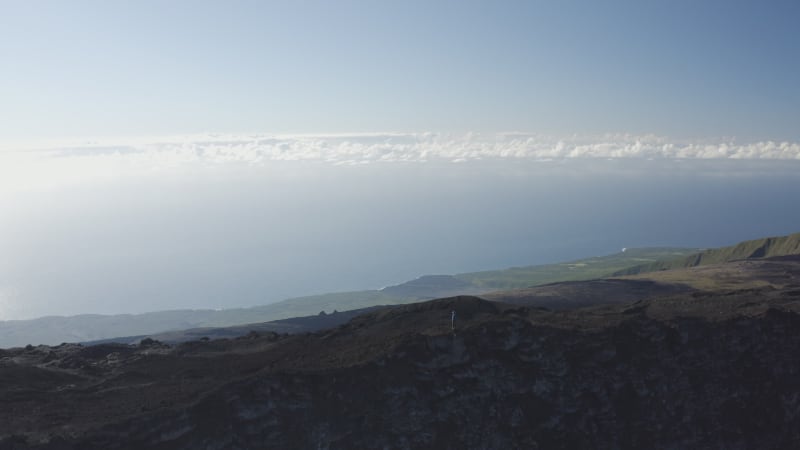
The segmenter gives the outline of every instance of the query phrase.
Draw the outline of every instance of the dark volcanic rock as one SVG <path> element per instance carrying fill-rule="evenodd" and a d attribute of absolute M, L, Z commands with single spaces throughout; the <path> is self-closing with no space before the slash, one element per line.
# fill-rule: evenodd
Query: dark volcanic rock
<path fill-rule="evenodd" d="M 152 354 L 141 348 L 109 352 L 72 348 L 72 355 L 95 369 L 73 369 L 68 380 L 37 376 L 37 385 L 28 389 L 26 379 L 3 378 L 0 419 L 1 448 L 104 449 L 127 448 L 195 449 L 200 448 L 437 448 L 470 449 L 548 448 L 793 448 L 800 442 L 800 319 L 796 298 L 777 289 L 715 294 L 699 299 L 683 294 L 659 300 L 563 312 L 549 312 L 461 297 L 402 306 L 363 315 L 336 329 L 307 335 L 200 342 L 170 350 L 157 347 Z M 45 350 L 14 349 L 3 352 L 1 375 L 25 368 L 65 373 L 53 360 L 42 364 Z M 450 330 L 450 312 L 457 311 L 456 330 Z"/>
<path fill-rule="evenodd" d="M 485 295 L 486 299 L 508 303 L 562 310 L 605 304 L 613 304 L 628 303 L 647 298 L 652 298 L 689 292 L 691 288 L 677 284 L 661 283 L 650 280 L 618 279 L 598 279 L 600 280 L 572 281 L 554 283 L 523 289 L 493 292 Z"/>

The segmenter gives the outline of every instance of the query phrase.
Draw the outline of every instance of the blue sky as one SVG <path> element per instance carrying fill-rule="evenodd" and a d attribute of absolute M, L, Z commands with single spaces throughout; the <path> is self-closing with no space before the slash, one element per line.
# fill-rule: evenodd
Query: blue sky
<path fill-rule="evenodd" d="M 800 141 L 800 33 L 796 32 L 800 9 L 797 1 L 613 1 L 609 2 L 539 1 L 268 2 L 140 1 L 4 1 L 0 25 L 0 140 L 22 140 L 46 137 L 141 136 L 195 133 L 389 131 L 524 131 L 560 134 L 620 132 L 688 138 L 731 137 L 746 140 Z"/>

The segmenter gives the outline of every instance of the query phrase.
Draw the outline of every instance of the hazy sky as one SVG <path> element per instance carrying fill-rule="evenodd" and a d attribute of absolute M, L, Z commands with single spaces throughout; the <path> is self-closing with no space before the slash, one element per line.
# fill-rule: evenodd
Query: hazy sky
<path fill-rule="evenodd" d="M 794 1 L 401 1 L 0 1 L 0 320 L 55 314 L 138 312 L 175 308 L 243 306 L 327 291 L 376 288 L 432 273 L 452 273 L 558 261 L 613 252 L 635 246 L 719 246 L 751 238 L 800 232 L 800 82 L 800 2 Z"/>
<path fill-rule="evenodd" d="M 665 1 L 234 1 L 27 1 L 3 0 L 0 18 L 0 140 L 71 136 L 130 136 L 197 133 L 391 131 L 523 131 L 556 134 L 616 132 L 698 138 L 734 136 L 741 139 L 800 141 L 800 32 L 800 4 L 796 1 L 683 0 Z"/>

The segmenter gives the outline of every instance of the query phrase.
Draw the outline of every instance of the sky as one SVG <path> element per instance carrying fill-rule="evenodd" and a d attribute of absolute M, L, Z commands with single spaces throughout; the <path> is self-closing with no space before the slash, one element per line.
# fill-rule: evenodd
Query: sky
<path fill-rule="evenodd" d="M 383 287 L 432 273 L 446 274 L 553 262 L 617 252 L 624 247 L 661 246 L 709 247 L 799 231 L 800 159 L 800 34 L 796 33 L 800 4 L 793 1 L 614 1 L 400 2 L 0 1 L 0 320 L 86 313 L 135 313 L 166 309 L 252 306 L 300 295 Z"/>
<path fill-rule="evenodd" d="M 4 0 L 0 26 L 0 134 L 3 140 L 26 140 L 44 137 L 139 136 L 209 133 L 421 132 L 520 131 L 559 134 L 636 133 L 686 138 L 733 137 L 748 140 L 800 141 L 797 120 L 800 109 L 800 35 L 795 30 L 800 11 L 797 1 L 680 0 L 674 1 L 405 1 L 401 2 L 345 1 L 12 1 Z"/>

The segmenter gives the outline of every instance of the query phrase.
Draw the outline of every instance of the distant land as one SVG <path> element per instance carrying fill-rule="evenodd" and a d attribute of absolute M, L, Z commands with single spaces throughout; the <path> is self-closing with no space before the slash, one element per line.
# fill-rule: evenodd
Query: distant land
<path fill-rule="evenodd" d="M 355 317 L 386 306 L 381 305 L 341 312 L 335 310 L 329 314 L 322 312 L 312 316 L 297 317 L 272 321 L 246 324 L 223 327 L 208 327 L 166 331 L 153 334 L 133 336 L 122 336 L 99 340 L 82 342 L 83 345 L 97 345 L 109 343 L 136 344 L 147 338 L 168 344 L 176 344 L 196 340 L 224 339 L 237 338 L 248 335 L 273 333 L 280 334 L 289 334 L 313 332 L 342 325 Z"/>
<path fill-rule="evenodd" d="M 773 237 L 744 241 L 738 244 L 731 246 L 706 250 L 683 257 L 667 259 L 661 259 L 657 261 L 645 263 L 617 271 L 612 275 L 630 275 L 665 270 L 686 268 L 746 259 L 763 258 L 796 254 L 800 254 L 800 232 L 786 236 Z"/>
<path fill-rule="evenodd" d="M 323 314 L 351 312 L 382 305 L 396 305 L 456 295 L 478 295 L 505 301 L 528 292 L 539 297 L 540 305 L 558 309 L 558 299 L 568 297 L 564 293 L 567 285 L 558 285 L 559 294 L 544 294 L 554 290 L 549 284 L 616 277 L 645 277 L 650 284 L 660 280 L 659 288 L 669 292 L 692 284 L 692 280 L 679 280 L 684 272 L 673 270 L 740 260 L 800 254 L 800 232 L 789 236 L 763 238 L 715 249 L 677 248 L 631 248 L 611 255 L 588 258 L 566 262 L 451 275 L 426 275 L 410 281 L 378 290 L 343 292 L 293 298 L 257 307 L 216 310 L 178 310 L 153 312 L 142 314 L 105 315 L 51 316 L 38 319 L 0 322 L 0 348 L 44 344 L 52 345 L 64 342 L 92 342 L 124 337 L 120 342 L 130 342 L 138 337 L 159 336 L 167 342 L 180 342 L 205 336 L 225 337 L 245 334 L 250 330 L 285 332 L 305 332 L 320 329 L 314 320 L 305 320 Z M 599 280 L 596 285 L 597 293 L 584 299 L 589 303 L 619 282 Z M 326 319 L 330 326 L 345 322 L 350 314 Z M 711 283 L 714 277 L 695 277 L 693 287 Z M 574 307 L 582 302 L 581 295 L 568 295 Z M 631 281 L 624 286 L 629 294 L 635 282 Z M 639 285 L 652 293 L 656 286 Z M 299 319 L 293 323 L 281 322 L 286 319 Z M 222 327 L 234 327 L 227 330 L 210 330 Z M 652 272 L 664 272 L 655 277 Z"/>
<path fill-rule="evenodd" d="M 313 332 L 251 331 L 235 338 L 224 330 L 197 330 L 219 334 L 173 345 L 149 338 L 130 344 L 31 346 L 0 350 L 0 449 L 66 450 L 240 448 L 376 448 L 795 448 L 800 439 L 800 400 L 800 358 L 800 254 L 739 259 L 740 253 L 723 251 L 734 260 L 611 278 L 553 283 L 474 296 L 458 296 L 377 308 L 350 316 L 339 312 L 283 321 L 284 327 L 323 327 Z M 437 280 L 435 276 L 409 285 L 414 291 Z"/>
<path fill-rule="evenodd" d="M 469 294 L 477 295 L 493 291 L 534 286 L 555 282 L 594 279 L 634 266 L 666 259 L 688 256 L 700 250 L 689 248 L 632 248 L 611 255 L 587 258 L 561 263 L 529 266 L 454 275 L 426 275 L 410 281 L 378 290 L 371 290 L 331 293 L 293 298 L 261 306 L 218 310 L 200 309 L 159 311 L 142 314 L 51 316 L 28 320 L 0 321 L 0 348 L 44 344 L 54 345 L 64 342 L 90 342 L 125 336 L 147 336 L 166 332 L 200 328 L 225 327 L 316 315 L 323 311 L 328 313 L 349 311 L 381 305 L 400 304 L 448 296 Z"/>

